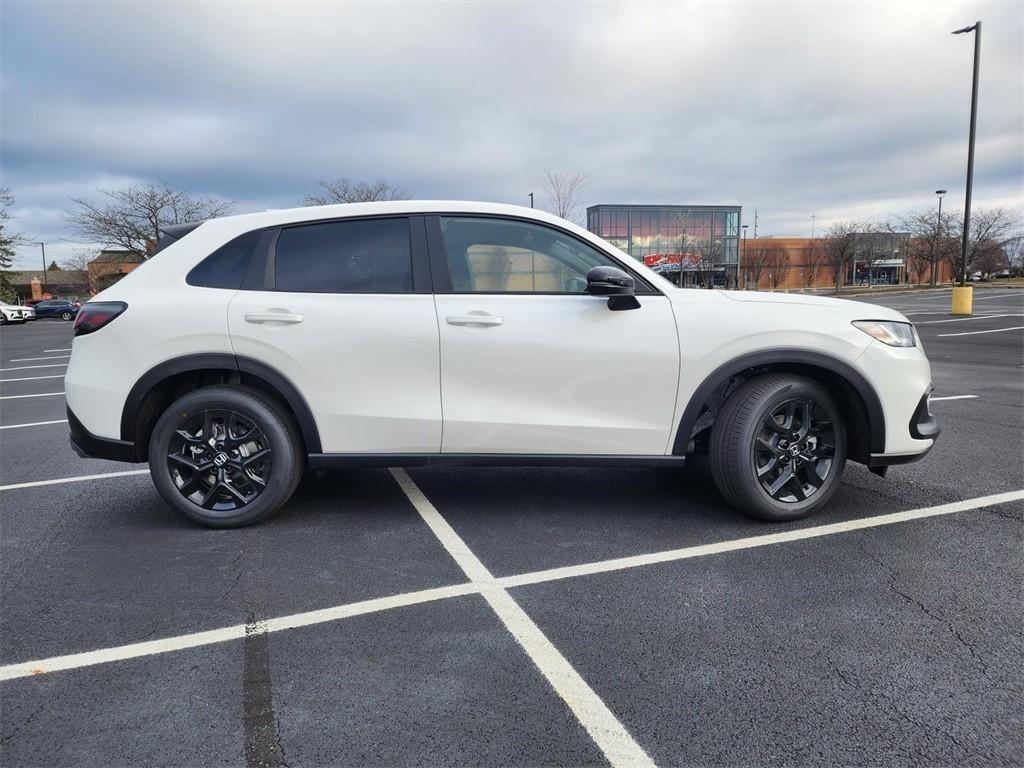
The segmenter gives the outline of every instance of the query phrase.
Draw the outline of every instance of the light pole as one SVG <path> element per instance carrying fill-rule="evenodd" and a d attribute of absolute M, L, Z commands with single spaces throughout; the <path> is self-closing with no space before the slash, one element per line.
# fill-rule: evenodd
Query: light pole
<path fill-rule="evenodd" d="M 743 236 L 743 240 L 741 257 L 741 261 L 746 264 L 746 246 L 748 225 L 745 224 L 741 226 Z M 744 274 L 744 289 L 748 288 L 746 276 Z"/>
<path fill-rule="evenodd" d="M 970 220 L 975 148 L 978 88 L 979 83 L 980 46 L 981 20 L 972 25 L 955 31 L 951 34 L 961 34 L 974 31 L 974 53 L 968 160 L 965 199 L 965 207 L 961 255 L 960 287 L 966 287 L 967 281 L 967 259 L 970 230 Z M 970 314 L 970 307 L 971 299 L 965 296 L 968 305 L 962 314 Z M 954 315 L 958 313 L 954 306 Z"/>
<path fill-rule="evenodd" d="M 812 213 L 811 218 L 811 238 L 813 242 L 815 233 L 815 223 L 816 215 Z"/>
<path fill-rule="evenodd" d="M 534 208 L 534 193 L 530 192 L 528 196 L 529 196 L 530 202 L 530 209 Z"/>
<path fill-rule="evenodd" d="M 941 243 L 942 233 L 942 223 L 941 214 L 943 197 L 948 191 L 943 189 L 935 192 L 938 198 L 937 233 L 932 251 L 930 275 L 930 283 L 931 287 L 935 287 L 937 282 L 936 277 L 937 254 L 936 252 Z"/>
<path fill-rule="evenodd" d="M 41 242 L 36 243 L 41 246 L 42 254 L 43 275 L 42 279 L 43 285 L 43 290 L 44 296 L 47 291 L 47 283 L 46 281 L 47 267 L 45 255 L 45 244 Z"/>

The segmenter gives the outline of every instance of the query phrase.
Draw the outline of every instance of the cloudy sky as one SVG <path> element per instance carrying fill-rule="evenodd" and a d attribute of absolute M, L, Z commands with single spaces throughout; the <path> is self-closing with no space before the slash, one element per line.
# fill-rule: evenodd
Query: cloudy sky
<path fill-rule="evenodd" d="M 1003 205 L 1024 212 L 1024 25 L 1020 2 L 815 2 L 535 3 L 70 2 L 2 0 L 1 183 L 15 194 L 15 228 L 45 243 L 58 260 L 81 246 L 62 220 L 70 197 L 96 197 L 96 190 L 159 181 L 234 201 L 239 212 L 294 205 L 320 178 L 387 179 L 420 198 L 475 199 L 527 204 L 527 193 L 543 189 L 543 169 L 589 171 L 593 176 L 584 203 L 740 203 L 749 224 L 757 207 L 762 233 L 808 235 L 812 213 L 821 227 L 838 218 L 874 217 L 933 205 L 935 188 L 951 190 L 945 205 L 962 206 L 970 91 L 972 36 L 949 33 L 980 18 L 984 23 L 975 192 L 976 205 Z M 35 267 L 39 252 L 30 248 L 18 255 L 21 265 Z"/>

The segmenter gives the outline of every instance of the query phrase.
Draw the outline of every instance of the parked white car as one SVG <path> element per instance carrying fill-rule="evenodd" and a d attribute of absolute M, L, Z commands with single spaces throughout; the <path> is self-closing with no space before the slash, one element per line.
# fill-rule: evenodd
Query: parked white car
<path fill-rule="evenodd" d="M 825 504 L 835 493 L 848 458 L 883 474 L 889 465 L 917 460 L 930 449 L 940 429 L 929 411 L 930 368 L 913 326 L 898 312 L 877 306 L 820 297 L 678 288 L 593 234 L 556 217 L 531 209 L 486 203 L 405 201 L 276 210 L 169 228 L 154 257 L 82 307 L 65 384 L 72 442 L 82 455 L 150 464 L 153 481 L 168 504 L 200 523 L 223 528 L 263 520 L 288 501 L 305 466 L 544 465 L 681 465 L 693 452 L 709 452 L 714 478 L 724 497 L 739 509 L 768 520 L 794 520 Z"/>
<path fill-rule="evenodd" d="M 0 323 L 4 324 L 21 323 L 36 319 L 34 309 L 29 306 L 16 305 L 0 302 Z"/>

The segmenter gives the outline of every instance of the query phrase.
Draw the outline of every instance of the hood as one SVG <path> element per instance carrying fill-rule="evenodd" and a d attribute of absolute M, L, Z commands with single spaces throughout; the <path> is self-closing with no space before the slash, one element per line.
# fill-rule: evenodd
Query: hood
<path fill-rule="evenodd" d="M 884 306 L 869 303 L 816 295 L 754 291 L 720 291 L 721 294 L 730 300 L 743 303 L 780 304 L 809 307 L 810 308 L 840 312 L 853 320 L 859 319 L 868 320 L 890 320 L 902 322 L 910 322 L 902 313 Z"/>

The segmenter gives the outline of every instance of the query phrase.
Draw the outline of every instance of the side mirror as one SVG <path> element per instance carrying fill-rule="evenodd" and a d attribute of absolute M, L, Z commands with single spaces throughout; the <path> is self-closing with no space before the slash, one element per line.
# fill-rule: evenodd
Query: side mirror
<path fill-rule="evenodd" d="M 608 308 L 613 311 L 631 310 L 640 308 L 640 304 L 635 296 L 635 283 L 632 277 L 622 270 L 615 267 L 603 266 L 597 266 L 587 272 L 587 292 L 592 296 L 608 296 Z"/>

